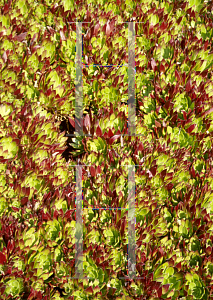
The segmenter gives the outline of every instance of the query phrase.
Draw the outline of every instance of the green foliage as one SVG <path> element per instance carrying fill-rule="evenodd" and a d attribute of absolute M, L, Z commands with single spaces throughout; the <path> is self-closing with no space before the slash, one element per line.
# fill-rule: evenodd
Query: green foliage
<path fill-rule="evenodd" d="M 1 34 L 0 61 L 0 194 L 0 245 L 1 299 L 21 298 L 68 299 L 71 295 L 78 299 L 134 299 L 141 296 L 152 299 L 177 299 L 181 297 L 188 299 L 208 299 L 210 291 L 208 280 L 213 274 L 213 267 L 208 258 L 212 253 L 211 223 L 213 188 L 211 175 L 213 115 L 211 109 L 212 83 L 212 22 L 208 1 L 191 0 L 187 3 L 144 1 L 142 10 L 141 3 L 120 0 L 109 3 L 104 0 L 94 2 L 88 1 L 87 6 L 76 4 L 71 0 L 65 0 L 57 4 L 50 0 L 41 3 L 19 0 L 12 4 L 3 4 L 0 19 Z M 70 131 L 70 124 L 63 125 L 55 121 L 55 114 L 73 118 L 75 113 L 75 61 L 76 43 L 75 20 L 82 21 L 83 45 L 83 112 L 87 130 L 94 133 L 92 138 L 77 136 L 69 143 L 60 130 Z M 126 20 L 143 22 L 135 25 L 135 56 L 136 130 L 141 136 L 133 137 L 127 136 L 128 108 L 128 24 L 123 24 Z M 119 277 L 127 274 L 128 217 L 136 217 L 135 224 L 136 253 L 137 259 L 136 276 L 144 276 L 148 280 L 131 282 L 128 287 Z M 135 165 L 136 203 L 135 215 L 124 209 L 112 215 L 110 210 L 91 210 L 91 206 L 117 206 L 128 209 L 128 172 L 124 171 L 126 165 Z M 76 185 L 74 164 L 80 163 L 86 170 L 86 165 L 93 166 L 83 173 L 82 184 L 84 190 L 82 224 L 76 221 L 74 185 Z M 69 278 L 75 274 L 75 243 L 77 238 L 83 236 L 85 242 L 83 250 L 83 265 L 85 275 L 93 278 L 79 282 Z M 66 165 L 63 155 L 64 146 L 73 147 L 69 154 L 71 158 Z M 107 68 L 102 65 L 126 64 L 120 67 Z M 63 296 L 56 292 L 56 286 L 61 288 Z M 122 133 L 122 137 L 113 137 Z"/>
<path fill-rule="evenodd" d="M 23 279 L 21 278 L 18 278 L 14 279 L 10 279 L 7 283 L 5 291 L 6 296 L 7 295 L 11 294 L 14 297 L 20 294 L 23 290 Z"/>
<path fill-rule="evenodd" d="M 1 197 L 0 200 L 0 214 L 2 215 L 6 210 L 8 206 L 7 203 L 6 199 L 3 197 Z"/>
<path fill-rule="evenodd" d="M 187 273 L 186 275 L 186 279 L 189 285 L 189 293 L 191 296 L 192 294 L 195 299 L 208 299 L 208 293 L 206 291 L 205 287 L 203 283 L 200 279 L 198 275 L 194 273 Z"/>
<path fill-rule="evenodd" d="M 118 246 L 119 244 L 120 246 L 120 236 L 119 231 L 115 230 L 117 229 L 111 228 L 109 229 L 105 229 L 104 231 L 104 235 L 106 239 L 106 242 L 110 245 L 114 247 Z"/>
<path fill-rule="evenodd" d="M 13 141 L 12 137 L 5 137 L 0 140 L 0 155 L 1 155 L 7 159 L 12 158 L 16 155 L 19 149 L 19 148 L 16 142 Z"/>

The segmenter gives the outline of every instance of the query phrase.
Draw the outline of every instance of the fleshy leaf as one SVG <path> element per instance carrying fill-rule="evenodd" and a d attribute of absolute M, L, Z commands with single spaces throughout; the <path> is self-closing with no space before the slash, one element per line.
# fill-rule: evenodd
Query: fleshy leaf
<path fill-rule="evenodd" d="M 120 137 L 120 135 L 115 135 L 109 139 L 109 144 L 111 145 L 114 141 Z"/>
<path fill-rule="evenodd" d="M 27 32 L 23 33 L 19 35 L 17 35 L 13 38 L 16 40 L 20 42 L 21 42 L 26 38 L 27 34 Z"/>
<path fill-rule="evenodd" d="M 66 41 L 66 38 L 63 31 L 61 29 L 60 32 L 60 36 L 62 41 Z"/>
<path fill-rule="evenodd" d="M 4 264 L 6 261 L 6 257 L 1 251 L 0 253 L 0 264 Z"/>
<path fill-rule="evenodd" d="M 192 124 L 187 130 L 188 133 L 191 133 L 194 129 L 196 125 L 194 124 Z"/>
<path fill-rule="evenodd" d="M 91 166 L 90 169 L 91 176 L 94 177 L 96 175 L 96 171 L 94 166 Z"/>
<path fill-rule="evenodd" d="M 111 32 L 111 28 L 108 20 L 106 27 L 106 36 L 108 37 L 109 36 Z"/>
<path fill-rule="evenodd" d="M 102 137 L 102 131 L 99 125 L 98 126 L 96 130 L 96 135 L 100 137 L 101 135 Z"/>

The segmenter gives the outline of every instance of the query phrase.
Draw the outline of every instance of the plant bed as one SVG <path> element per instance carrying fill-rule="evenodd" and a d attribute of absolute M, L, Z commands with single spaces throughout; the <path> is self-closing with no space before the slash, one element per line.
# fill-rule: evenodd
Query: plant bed
<path fill-rule="evenodd" d="M 48 1 L 2 1 L 0 19 L 0 200 L 0 299 L 57 299 L 212 299 L 212 238 L 212 111 L 212 1 L 193 2 L 179 1 L 146 1 L 142 3 L 120 0 L 108 2 L 104 0 L 93 2 L 65 0 L 55 3 Z M 137 136 L 128 136 L 128 36 L 128 25 L 124 22 L 135 22 L 135 126 Z M 75 124 L 75 90 L 76 20 L 82 21 L 83 136 L 78 136 Z M 135 205 L 134 212 L 136 265 L 130 265 L 135 270 L 137 278 L 129 279 L 130 233 L 129 166 L 134 167 Z M 74 279 L 76 272 L 76 242 L 79 231 L 82 237 L 83 270 L 88 279 Z M 77 188 L 82 183 L 82 226 L 77 216 Z M 82 173 L 81 179 L 77 178 L 77 164 Z"/>

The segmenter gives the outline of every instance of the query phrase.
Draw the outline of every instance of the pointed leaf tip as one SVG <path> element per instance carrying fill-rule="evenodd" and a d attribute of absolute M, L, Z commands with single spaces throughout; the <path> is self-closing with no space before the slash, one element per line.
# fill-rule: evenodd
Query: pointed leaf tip
<path fill-rule="evenodd" d="M 72 118 L 68 117 L 69 121 L 73 128 L 74 127 L 75 129 L 75 122 Z"/>
<path fill-rule="evenodd" d="M 175 70 L 175 76 L 178 82 L 180 82 L 180 76 L 177 70 Z"/>
<path fill-rule="evenodd" d="M 7 61 L 7 51 L 4 51 L 3 55 L 2 56 L 3 62 L 6 63 Z"/>
<path fill-rule="evenodd" d="M 107 38 L 109 36 L 111 32 L 111 28 L 108 20 L 106 27 L 106 32 Z"/>
<path fill-rule="evenodd" d="M 120 137 L 120 135 L 115 135 L 109 139 L 109 144 L 111 145 L 114 141 Z"/>
<path fill-rule="evenodd" d="M 102 137 L 102 131 L 99 125 L 98 126 L 96 130 L 96 135 L 100 137 L 101 135 Z"/>
<path fill-rule="evenodd" d="M 108 133 L 108 138 L 111 138 L 113 135 L 113 133 L 110 127 Z"/>
<path fill-rule="evenodd" d="M 87 293 L 92 294 L 93 292 L 93 288 L 91 286 L 87 288 L 86 291 Z"/>
<path fill-rule="evenodd" d="M 94 36 L 97 36 L 99 28 L 100 28 L 100 26 L 99 22 L 95 25 L 94 30 Z"/>
<path fill-rule="evenodd" d="M 155 120 L 155 123 L 156 127 L 161 127 L 161 126 L 160 122 L 159 122 Z"/>
<path fill-rule="evenodd" d="M 157 291 L 157 292 L 159 299 L 162 295 L 162 285 Z"/>
<path fill-rule="evenodd" d="M 188 93 L 191 89 L 191 79 L 189 79 L 187 83 L 185 88 Z"/>
<path fill-rule="evenodd" d="M 193 124 L 188 128 L 187 132 L 190 133 L 194 130 L 195 126 L 195 124 Z"/>
<path fill-rule="evenodd" d="M 90 168 L 90 172 L 92 177 L 95 177 L 96 173 L 96 170 L 94 166 L 91 166 Z"/>
<path fill-rule="evenodd" d="M 89 115 L 87 114 L 85 117 L 84 123 L 86 128 L 87 127 L 88 127 L 90 131 L 91 127 L 91 124 Z"/>
<path fill-rule="evenodd" d="M 152 57 L 151 59 L 151 65 L 153 70 L 155 70 L 155 69 L 157 65 L 154 59 Z"/>
<path fill-rule="evenodd" d="M 170 285 L 171 284 L 166 284 L 162 286 L 162 294 L 166 294 L 168 292 Z"/>
<path fill-rule="evenodd" d="M 22 197 L 21 204 L 23 207 L 28 201 L 28 197 L 24 197 L 23 199 Z"/>
<path fill-rule="evenodd" d="M 62 41 L 66 41 L 66 38 L 63 31 L 61 29 L 60 32 L 60 36 Z"/>
<path fill-rule="evenodd" d="M 6 257 L 1 251 L 0 253 L 0 264 L 4 264 L 6 261 Z"/>

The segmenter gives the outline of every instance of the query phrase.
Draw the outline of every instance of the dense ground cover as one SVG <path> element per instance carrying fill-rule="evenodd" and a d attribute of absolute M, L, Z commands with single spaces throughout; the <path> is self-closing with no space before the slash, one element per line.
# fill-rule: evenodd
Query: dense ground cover
<path fill-rule="evenodd" d="M 213 18 L 211 1 L 121 1 L 65 1 L 1 1 L 0 28 L 0 190 L 0 299 L 207 299 L 212 299 L 212 276 L 213 272 L 212 233 L 213 194 L 212 167 L 212 112 Z M 136 246 L 136 276 L 145 277 L 128 282 L 118 278 L 127 275 L 128 218 L 126 210 L 95 210 L 91 208 L 128 207 L 128 165 L 135 165 L 136 201 L 136 222 L 135 226 Z M 82 24 L 83 38 L 83 84 L 84 106 L 83 111 L 84 133 L 92 136 L 71 138 L 64 135 L 75 133 L 75 61 L 76 27 L 75 20 L 86 22 Z M 84 274 L 92 279 L 71 279 L 75 274 L 75 191 L 76 179 L 74 166 L 78 163 L 83 164 L 83 230 Z M 93 66 L 128 64 L 128 26 L 127 21 L 135 22 L 135 51 L 136 133 L 142 136 L 120 136 L 128 133 L 128 66 L 113 67 Z"/>

